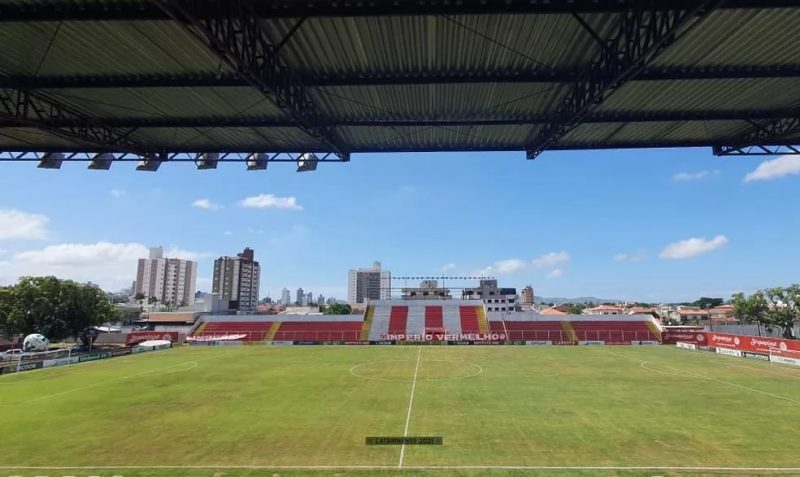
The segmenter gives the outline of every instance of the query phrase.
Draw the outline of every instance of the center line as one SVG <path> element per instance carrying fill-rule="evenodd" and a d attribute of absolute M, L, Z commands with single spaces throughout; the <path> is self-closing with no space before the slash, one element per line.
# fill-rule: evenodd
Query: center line
<path fill-rule="evenodd" d="M 410 421 L 415 390 L 416 385 L 417 377 L 421 354 L 422 347 L 420 345 L 419 349 L 413 378 L 412 387 L 405 426 L 404 434 L 403 436 L 404 438 L 408 436 L 408 432 Z M 398 466 L 400 469 L 403 465 L 404 456 L 406 444 L 403 442 L 401 449 Z"/>

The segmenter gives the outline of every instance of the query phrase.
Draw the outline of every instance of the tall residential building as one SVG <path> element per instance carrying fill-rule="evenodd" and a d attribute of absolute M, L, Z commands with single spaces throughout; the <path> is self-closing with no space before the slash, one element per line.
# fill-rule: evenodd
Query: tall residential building
<path fill-rule="evenodd" d="M 229 310 L 252 311 L 257 309 L 259 297 L 260 277 L 260 265 L 254 258 L 254 251 L 246 247 L 243 252 L 234 257 L 221 257 L 215 260 L 212 292 L 218 294 L 221 300 L 229 302 Z"/>
<path fill-rule="evenodd" d="M 351 304 L 365 303 L 367 299 L 378 300 L 387 300 L 391 298 L 391 273 L 387 270 L 382 270 L 380 262 L 374 261 L 372 268 L 352 269 L 348 271 L 348 302 Z"/>
<path fill-rule="evenodd" d="M 316 304 L 319 305 L 324 305 L 325 303 L 325 297 L 321 294 L 320 294 L 317 299 Z"/>
<path fill-rule="evenodd" d="M 305 294 L 303 289 L 302 288 L 298 288 L 296 292 L 296 297 L 295 304 L 300 305 L 301 305 L 304 300 Z"/>
<path fill-rule="evenodd" d="M 281 298 L 280 303 L 285 306 L 287 306 L 291 304 L 291 298 L 289 289 L 283 288 L 281 294 Z"/>
<path fill-rule="evenodd" d="M 196 287 L 197 273 L 197 262 L 179 259 L 165 258 L 162 247 L 154 247 L 149 249 L 149 257 L 145 259 L 139 259 L 138 263 L 134 294 L 141 294 L 145 300 L 153 298 L 164 304 L 169 304 L 179 306 L 185 306 L 193 304 Z"/>
<path fill-rule="evenodd" d="M 534 291 L 531 285 L 528 285 L 522 289 L 521 294 L 521 304 L 524 306 L 532 306 L 534 303 Z"/>

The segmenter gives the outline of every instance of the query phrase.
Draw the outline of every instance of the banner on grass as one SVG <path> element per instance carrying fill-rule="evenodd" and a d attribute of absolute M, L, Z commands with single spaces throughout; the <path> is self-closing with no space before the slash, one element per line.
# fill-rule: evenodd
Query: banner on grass
<path fill-rule="evenodd" d="M 131 345 L 146 341 L 157 340 L 163 340 L 175 342 L 178 341 L 178 332 L 158 332 L 148 331 L 146 332 L 136 332 L 128 333 L 125 340 L 126 345 Z"/>
<path fill-rule="evenodd" d="M 706 344 L 706 334 L 702 327 L 686 327 L 674 328 L 666 327 L 662 333 L 662 342 L 665 344 L 675 344 L 679 342 L 699 344 Z"/>

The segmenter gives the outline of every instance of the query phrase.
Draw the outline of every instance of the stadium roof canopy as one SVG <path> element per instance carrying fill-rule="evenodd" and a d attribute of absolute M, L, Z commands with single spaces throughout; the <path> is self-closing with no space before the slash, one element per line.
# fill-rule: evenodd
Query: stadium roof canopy
<path fill-rule="evenodd" d="M 279 153 L 314 153 L 319 159 L 341 161 L 358 152 L 519 150 L 534 158 L 545 150 L 711 146 L 716 154 L 799 153 L 800 137 L 800 0 L 273 0 L 0 0 L 0 150 L 5 160 L 40 158 L 32 153 L 67 153 L 66 160 L 91 157 L 69 153 L 107 153 L 94 161 L 99 169 L 110 160 L 148 158 L 155 162 L 206 153 L 209 168 L 229 156 L 212 153 L 261 153 L 252 168 L 262 168 Z"/>

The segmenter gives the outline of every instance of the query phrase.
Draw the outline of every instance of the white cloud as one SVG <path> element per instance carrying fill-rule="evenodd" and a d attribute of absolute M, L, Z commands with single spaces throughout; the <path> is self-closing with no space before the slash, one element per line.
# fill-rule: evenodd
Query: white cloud
<path fill-rule="evenodd" d="M 494 263 L 478 272 L 478 275 L 485 276 L 500 274 L 509 274 L 524 269 L 526 265 L 525 261 L 515 258 L 513 258 L 494 262 Z"/>
<path fill-rule="evenodd" d="M 785 155 L 775 159 L 763 161 L 755 170 L 748 173 L 745 177 L 744 181 L 749 182 L 775 179 L 787 176 L 800 174 L 800 156 L 795 156 Z"/>
<path fill-rule="evenodd" d="M 533 266 L 538 269 L 551 269 L 555 268 L 560 264 L 567 262 L 571 259 L 570 255 L 564 251 L 552 252 L 538 257 L 532 261 Z"/>
<path fill-rule="evenodd" d="M 643 260 L 646 256 L 645 251 L 638 251 L 633 254 L 619 253 L 613 256 L 613 260 L 618 262 L 627 261 L 633 262 Z"/>
<path fill-rule="evenodd" d="M 440 272 L 446 272 L 452 270 L 456 268 L 456 264 L 454 263 L 449 263 L 447 264 L 446 264 L 439 269 Z"/>
<path fill-rule="evenodd" d="M 47 216 L 39 214 L 32 214 L 13 209 L 0 209 L 0 240 L 27 239 L 45 239 L 48 233 L 46 227 L 49 220 Z"/>
<path fill-rule="evenodd" d="M 298 205 L 296 198 L 292 196 L 288 197 L 278 197 L 272 194 L 259 194 L 258 196 L 248 197 L 239 202 L 241 206 L 249 208 L 270 208 L 287 209 L 302 210 L 302 206 Z"/>
<path fill-rule="evenodd" d="M 224 207 L 220 204 L 214 203 L 208 199 L 202 198 L 204 199 L 198 199 L 193 202 L 192 206 L 206 210 L 217 211 Z"/>
<path fill-rule="evenodd" d="M 682 259 L 689 258 L 706 253 L 710 252 L 727 244 L 729 239 L 724 235 L 718 235 L 709 241 L 704 238 L 692 238 L 669 244 L 660 252 L 659 257 L 665 259 Z"/>
<path fill-rule="evenodd" d="M 717 170 L 709 171 L 711 170 L 702 170 L 704 171 L 692 172 L 683 172 L 677 173 L 673 175 L 673 180 L 678 182 L 689 181 L 701 180 L 710 176 L 715 175 L 713 176 L 719 175 L 720 172 Z"/>
<path fill-rule="evenodd" d="M 36 250 L 29 250 L 14 254 L 6 262 L 0 262 L 0 283 L 14 283 L 21 276 L 29 275 L 34 276 L 51 275 L 83 282 L 92 281 L 107 289 L 117 289 L 130 284 L 136 275 L 137 259 L 148 257 L 148 247 L 138 243 L 120 243 L 98 242 L 89 244 L 73 243 L 52 245 Z M 173 247 L 165 251 L 165 256 L 194 260 L 204 257 L 210 254 L 188 251 Z"/>
<path fill-rule="evenodd" d="M 126 191 L 121 189 L 114 189 L 110 190 L 110 193 L 113 198 L 120 198 L 126 194 Z"/>
<path fill-rule="evenodd" d="M 547 277 L 555 278 L 560 277 L 564 275 L 564 270 L 560 268 L 556 268 L 547 274 Z"/>

